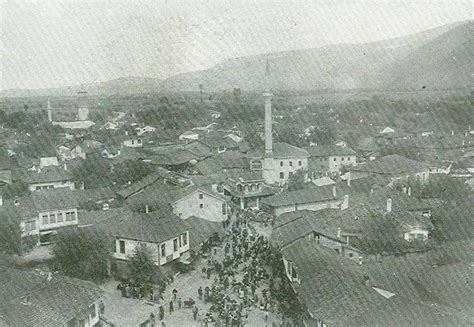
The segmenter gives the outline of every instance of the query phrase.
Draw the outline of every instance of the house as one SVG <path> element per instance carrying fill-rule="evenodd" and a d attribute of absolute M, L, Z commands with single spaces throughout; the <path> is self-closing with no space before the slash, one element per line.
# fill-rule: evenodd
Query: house
<path fill-rule="evenodd" d="M 28 190 L 31 192 L 38 190 L 68 187 L 72 190 L 76 189 L 75 188 L 72 175 L 67 171 L 60 167 L 54 166 L 48 166 L 41 169 L 41 168 L 34 171 L 29 171 L 22 175 L 22 179 L 28 186 Z"/>
<path fill-rule="evenodd" d="M 305 150 L 289 144 L 281 142 L 272 144 L 271 154 L 266 155 L 263 150 L 251 153 L 247 156 L 250 158 L 250 169 L 255 172 L 261 171 L 266 184 L 284 184 L 288 181 L 289 177 L 297 171 L 307 169 L 308 163 L 309 153 Z"/>
<path fill-rule="evenodd" d="M 204 159 L 193 165 L 192 169 L 196 172 L 203 175 L 208 175 L 213 174 L 216 172 L 226 171 L 240 169 L 240 170 L 244 169 L 248 170 L 249 166 L 249 161 L 245 154 L 244 154 L 239 151 L 227 151 L 223 153 L 216 154 Z"/>
<path fill-rule="evenodd" d="M 421 183 L 426 183 L 429 179 L 429 164 L 424 163 L 417 161 L 398 155 L 388 155 L 372 161 L 349 168 L 351 179 L 355 179 L 372 175 L 378 175 L 390 178 L 392 182 L 406 182 L 411 179 L 415 180 Z"/>
<path fill-rule="evenodd" d="M 323 176 L 323 177 L 312 179 L 312 183 L 317 186 L 319 187 L 323 186 L 334 185 L 337 183 L 329 177 L 327 176 Z"/>
<path fill-rule="evenodd" d="M 101 153 L 102 158 L 113 159 L 117 157 L 121 154 L 121 150 L 120 147 L 112 145 L 109 145 L 105 146 Z"/>
<path fill-rule="evenodd" d="M 37 236 L 39 244 L 48 244 L 52 242 L 54 236 L 60 228 L 78 225 L 78 211 L 79 205 L 72 191 L 68 188 L 56 188 L 52 189 L 36 191 L 29 195 L 18 198 L 3 201 L 3 207 L 12 222 L 20 224 L 23 237 L 28 236 Z"/>
<path fill-rule="evenodd" d="M 212 110 L 208 110 L 209 114 L 210 114 L 211 118 L 215 119 L 219 119 L 221 117 L 221 113 L 217 111 Z"/>
<path fill-rule="evenodd" d="M 276 219 L 271 236 L 271 243 L 279 249 L 284 248 L 299 239 L 305 239 L 313 242 L 326 248 L 333 249 L 334 253 L 353 260 L 359 261 L 362 257 L 362 251 L 349 244 L 349 240 L 341 235 L 340 229 L 331 228 L 331 221 L 328 219 L 316 219 L 314 212 L 306 210 L 301 211 L 289 212 L 281 215 Z"/>
<path fill-rule="evenodd" d="M 294 191 L 284 191 L 278 194 L 273 195 L 266 198 L 261 201 L 262 205 L 268 208 L 276 217 L 284 213 L 302 210 L 308 210 L 315 211 L 330 208 L 346 209 L 348 202 L 348 198 L 339 196 L 337 195 L 335 186 L 332 187 L 320 188 L 311 187 Z"/>
<path fill-rule="evenodd" d="M 49 166 L 59 166 L 58 158 L 56 157 L 42 157 L 44 158 L 40 158 L 40 168 L 43 168 Z"/>
<path fill-rule="evenodd" d="M 127 204 L 136 210 L 141 211 L 147 211 L 152 212 L 159 209 L 164 206 L 170 208 L 174 214 L 184 220 L 193 216 L 211 221 L 221 222 L 228 219 L 229 209 L 225 197 L 222 195 L 200 186 L 192 185 L 183 187 L 179 187 L 162 184 L 157 184 L 128 199 Z"/>
<path fill-rule="evenodd" d="M 106 210 L 110 208 L 117 196 L 115 192 L 111 189 L 106 187 L 106 188 L 79 189 L 73 191 L 74 196 L 81 208 L 86 208 L 91 209 L 91 207 L 94 207 Z"/>
<path fill-rule="evenodd" d="M 199 138 L 198 142 L 199 142 L 209 147 L 213 153 L 217 153 L 217 154 L 225 152 L 230 150 L 237 151 L 239 150 L 239 142 L 228 136 L 221 133 L 216 132 L 211 134 L 210 133 Z"/>
<path fill-rule="evenodd" d="M 121 261 L 129 261 L 135 250 L 139 246 L 144 246 L 148 248 L 151 254 L 151 258 L 155 266 L 161 266 L 176 260 L 184 262 L 189 262 L 190 238 L 190 227 L 187 222 L 174 215 L 170 210 L 162 208 L 158 210 L 148 213 L 141 213 L 120 209 L 108 210 L 106 215 L 107 219 L 103 219 L 97 224 L 97 228 L 101 228 L 114 239 L 114 248 L 113 257 Z"/>
<path fill-rule="evenodd" d="M 309 170 L 312 172 L 329 172 L 331 173 L 340 172 L 342 167 L 348 166 L 352 166 L 357 164 L 356 159 L 356 152 L 351 149 L 347 147 L 333 146 L 312 146 L 305 148 L 310 155 L 309 160 Z"/>
<path fill-rule="evenodd" d="M 107 122 L 98 129 L 103 130 L 114 130 L 118 129 L 119 125 L 117 123 L 111 122 Z"/>
<path fill-rule="evenodd" d="M 388 127 L 386 127 L 381 131 L 379 132 L 382 134 L 388 134 L 393 133 L 396 131 L 392 128 L 387 126 Z"/>
<path fill-rule="evenodd" d="M 136 128 L 137 134 L 137 136 L 142 136 L 144 134 L 148 133 L 152 133 L 156 131 L 157 129 L 158 128 L 151 126 L 147 125 L 145 126 Z"/>
<path fill-rule="evenodd" d="M 99 305 L 104 295 L 104 291 L 93 282 L 85 281 L 55 273 L 44 272 L 37 269 L 33 270 L 22 270 L 1 266 L 0 271 L 0 315 L 0 326 L 49 326 L 53 327 L 74 326 L 90 327 L 99 325 L 100 315 Z"/>
<path fill-rule="evenodd" d="M 259 209 L 261 200 L 279 192 L 279 188 L 269 186 L 265 184 L 263 177 L 259 173 L 238 169 L 235 169 L 224 172 L 227 178 L 224 184 L 224 194 L 231 196 L 231 201 L 239 205 L 241 210 L 252 208 Z"/>
<path fill-rule="evenodd" d="M 143 147 L 143 140 L 142 138 L 138 136 L 130 135 L 125 138 L 122 143 L 124 147 L 130 147 L 134 148 Z"/>
<path fill-rule="evenodd" d="M 190 227 L 190 245 L 191 251 L 198 251 L 210 240 L 216 235 L 221 239 L 225 237 L 226 231 L 222 224 L 223 223 L 211 221 L 204 219 L 192 216 L 186 220 Z"/>
<path fill-rule="evenodd" d="M 333 251 L 305 239 L 299 239 L 282 250 L 283 263 L 288 283 L 303 309 L 301 316 L 306 326 L 408 326 L 467 325 L 472 324 L 472 318 L 447 307 L 419 301 L 371 285 L 364 273 L 361 265 L 339 256 L 334 256 Z"/>
<path fill-rule="evenodd" d="M 191 131 L 186 131 L 179 135 L 179 140 L 184 141 L 184 140 L 189 141 L 195 141 L 199 139 L 200 133 L 197 132 L 193 130 L 189 130 Z"/>
<path fill-rule="evenodd" d="M 164 168 L 175 171 L 182 171 L 187 169 L 197 163 L 199 157 L 195 155 L 190 151 L 187 150 L 184 146 L 180 145 L 170 145 L 168 146 L 158 146 L 151 148 L 149 148 L 150 154 L 148 158 L 151 164 L 157 165 Z"/>

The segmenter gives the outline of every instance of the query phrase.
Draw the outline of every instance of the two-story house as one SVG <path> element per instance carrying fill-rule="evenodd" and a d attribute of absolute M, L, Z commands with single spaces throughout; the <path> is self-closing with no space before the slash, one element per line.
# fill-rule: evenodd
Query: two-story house
<path fill-rule="evenodd" d="M 36 191 L 29 195 L 9 200 L 3 201 L 3 205 L 8 212 L 20 225 L 21 237 L 34 235 L 38 236 L 38 244 L 48 244 L 52 242 L 55 235 L 60 228 L 78 225 L 78 211 L 79 205 L 72 191 L 68 188 L 57 188 L 45 190 Z"/>
<path fill-rule="evenodd" d="M 336 146 L 311 146 L 306 148 L 310 156 L 309 161 L 309 170 L 312 172 L 327 172 L 331 173 L 340 172 L 343 167 L 348 166 L 352 166 L 356 164 L 356 152 L 348 147 Z"/>
<path fill-rule="evenodd" d="M 230 195 L 233 202 L 240 206 L 242 210 L 250 208 L 260 209 L 260 201 L 265 198 L 278 193 L 281 189 L 266 185 L 263 178 L 260 173 L 241 170 L 233 170 L 225 173 L 228 177 L 224 185 L 224 194 Z"/>
<path fill-rule="evenodd" d="M 28 190 L 31 192 L 39 190 L 67 187 L 74 191 L 75 187 L 72 175 L 68 171 L 61 167 L 55 166 L 48 166 L 43 168 L 39 168 L 35 171 L 29 171 L 23 174 L 22 178 L 24 182 L 28 185 Z"/>

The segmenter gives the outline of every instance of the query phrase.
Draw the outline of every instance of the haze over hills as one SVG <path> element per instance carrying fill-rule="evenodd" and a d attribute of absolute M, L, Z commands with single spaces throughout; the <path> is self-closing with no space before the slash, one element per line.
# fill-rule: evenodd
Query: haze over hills
<path fill-rule="evenodd" d="M 265 60 L 269 59 L 271 67 L 271 85 L 274 89 L 291 90 L 335 89 L 339 90 L 358 89 L 406 90 L 437 89 L 446 89 L 467 88 L 471 87 L 473 60 L 473 21 L 468 21 L 443 26 L 408 36 L 364 44 L 339 44 L 318 48 L 289 51 L 230 59 L 207 70 L 185 73 L 163 80 L 151 78 L 125 77 L 102 83 L 52 89 L 28 90 L 8 90 L 0 91 L 0 96 L 4 97 L 73 95 L 80 89 L 88 91 L 92 95 L 134 94 L 173 91 L 198 91 L 198 85 L 202 83 L 206 91 L 232 90 L 235 86 L 245 90 L 264 90 L 264 80 Z"/>

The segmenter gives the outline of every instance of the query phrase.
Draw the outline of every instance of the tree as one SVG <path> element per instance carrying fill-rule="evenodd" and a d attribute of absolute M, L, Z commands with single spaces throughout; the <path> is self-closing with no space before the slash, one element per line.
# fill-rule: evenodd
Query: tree
<path fill-rule="evenodd" d="M 159 269 L 155 266 L 152 260 L 152 255 L 150 250 L 145 244 L 141 244 L 136 247 L 133 253 L 133 255 L 128 263 L 129 278 L 132 283 L 136 285 L 145 286 L 149 286 L 153 284 L 160 279 Z"/>
<path fill-rule="evenodd" d="M 300 169 L 298 170 L 292 174 L 290 176 L 288 180 L 288 191 L 293 191 L 297 190 L 302 189 L 305 187 L 306 177 L 306 170 L 304 169 Z"/>
<path fill-rule="evenodd" d="M 385 253 L 399 253 L 405 251 L 409 248 L 409 243 L 403 239 L 403 232 L 400 225 L 395 220 L 373 213 L 367 218 L 369 220 L 365 225 L 360 240 L 361 249 L 370 254 Z"/>
<path fill-rule="evenodd" d="M 95 281 L 103 281 L 109 277 L 109 266 L 111 261 L 110 240 L 97 230 L 78 228 L 68 228 L 59 232 L 51 250 L 54 257 L 54 268 L 69 276 Z"/>

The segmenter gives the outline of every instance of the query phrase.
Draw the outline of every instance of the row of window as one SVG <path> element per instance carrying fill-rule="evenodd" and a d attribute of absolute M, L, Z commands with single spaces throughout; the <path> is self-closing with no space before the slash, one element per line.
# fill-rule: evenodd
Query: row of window
<path fill-rule="evenodd" d="M 74 211 L 68 211 L 64 213 L 46 213 L 41 215 L 42 221 L 42 225 L 45 225 L 58 223 L 75 221 L 76 219 L 76 215 Z"/>
<path fill-rule="evenodd" d="M 50 189 L 54 189 L 54 185 L 45 185 L 41 186 L 37 186 L 36 185 L 35 190 L 43 190 Z"/>
<path fill-rule="evenodd" d="M 324 161 L 328 161 L 330 159 L 327 157 L 320 157 L 319 160 L 320 162 Z M 340 159 L 341 161 L 345 161 L 346 158 L 342 157 Z M 347 157 L 347 161 L 351 162 L 349 161 L 351 161 L 351 157 Z M 334 157 L 333 160 L 333 161 L 337 161 L 338 157 Z"/>
<path fill-rule="evenodd" d="M 298 166 L 302 166 L 302 162 L 300 159 L 298 162 Z M 289 161 L 289 166 L 292 167 L 293 165 L 293 161 Z M 284 166 L 284 162 L 282 161 L 280 161 L 280 166 L 282 167 Z"/>
<path fill-rule="evenodd" d="M 178 252 L 179 248 L 182 247 L 186 246 L 188 243 L 187 233 L 184 233 L 179 236 L 179 237 L 174 239 L 173 242 L 173 250 L 174 252 Z M 161 245 L 160 248 L 161 257 L 166 257 L 166 243 L 165 243 Z"/>

